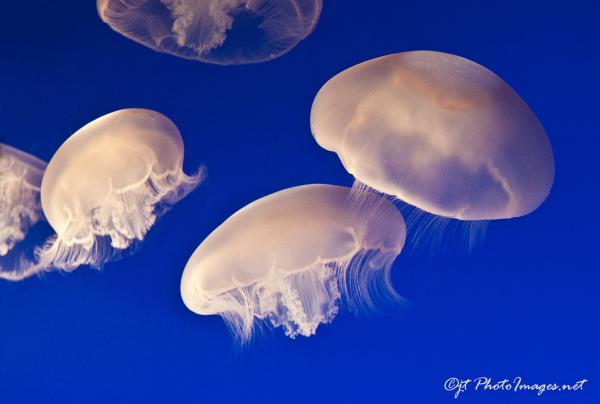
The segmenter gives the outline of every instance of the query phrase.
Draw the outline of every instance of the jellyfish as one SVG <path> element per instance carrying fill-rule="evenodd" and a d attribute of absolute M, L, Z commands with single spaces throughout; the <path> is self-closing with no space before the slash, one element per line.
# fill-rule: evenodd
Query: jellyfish
<path fill-rule="evenodd" d="M 372 307 L 376 298 L 398 298 L 391 284 L 390 271 L 392 264 L 403 248 L 405 237 L 405 228 L 402 216 L 393 204 L 375 193 L 365 193 L 354 199 L 350 188 L 331 185 L 314 184 L 289 188 L 264 197 L 248 205 L 230 217 L 207 237 L 194 252 L 184 270 L 181 281 L 181 293 L 184 304 L 193 312 L 202 315 L 221 315 L 241 342 L 249 341 L 256 324 L 270 324 L 274 327 L 282 327 L 289 337 L 314 335 L 319 324 L 332 322 L 342 302 L 351 309 L 361 310 Z"/>
<path fill-rule="evenodd" d="M 548 196 L 554 180 L 554 161 L 551 147 L 543 127 L 529 107 L 509 85 L 494 73 L 477 63 L 455 55 L 430 51 L 413 51 L 390 55 L 370 60 L 345 70 L 328 81 L 317 94 L 311 110 L 311 131 L 320 146 L 337 154 L 346 170 L 355 177 L 358 184 L 390 195 L 433 215 L 469 221 L 501 219 L 522 216 L 535 210 Z"/>
<path fill-rule="evenodd" d="M 289 51 L 313 31 L 319 18 L 322 7 L 322 0 L 124 0 L 97 0 L 97 8 L 101 19 L 117 32 L 154 50 L 193 60 L 223 65 L 255 63 L 271 60 Z"/>
<path fill-rule="evenodd" d="M 142 109 L 126 109 L 110 113 L 97 119 L 86 125 L 66 140 L 50 160 L 41 183 L 41 205 L 46 219 L 56 233 L 37 252 L 37 262 L 33 266 L 17 271 L 21 278 L 52 268 L 71 271 L 81 265 L 88 265 L 98 268 L 136 243 L 141 241 L 159 216 L 198 185 L 203 177 L 203 170 L 192 176 L 185 175 L 182 168 L 184 148 L 181 136 L 173 122 L 160 113 Z"/>
<path fill-rule="evenodd" d="M 24 240 L 30 227 L 36 224 L 43 216 L 40 201 L 40 188 L 44 171 L 46 167 L 46 163 L 36 157 L 6 145 L 0 143 L 0 257 L 4 257 L 19 243 Z"/>

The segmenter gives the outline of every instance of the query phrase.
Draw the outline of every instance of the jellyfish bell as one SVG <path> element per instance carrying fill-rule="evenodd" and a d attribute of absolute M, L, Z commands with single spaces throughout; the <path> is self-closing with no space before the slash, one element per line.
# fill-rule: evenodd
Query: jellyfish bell
<path fill-rule="evenodd" d="M 114 0 L 97 0 L 97 8 L 101 19 L 117 32 L 156 51 L 199 61 L 223 65 L 253 63 L 267 61 L 280 56 L 290 50 L 313 31 L 319 18 L 322 6 L 322 0 L 136 0 L 132 1 Z"/>
<path fill-rule="evenodd" d="M 391 285 L 389 273 L 393 262 L 402 249 L 405 237 L 405 229 L 402 217 L 393 204 L 373 193 L 362 195 L 360 203 L 351 203 L 351 188 L 329 185 L 305 185 L 284 190 L 262 198 L 248 205 L 229 218 L 203 241 L 190 258 L 182 275 L 181 294 L 185 305 L 193 312 L 203 315 L 221 314 L 242 342 L 249 339 L 257 320 L 268 320 L 273 326 L 282 326 L 289 337 L 314 335 L 319 324 L 330 322 L 337 312 L 341 300 L 353 308 L 371 306 L 373 295 L 397 297 Z"/>
<path fill-rule="evenodd" d="M 486 220 L 518 217 L 534 211 L 549 194 L 554 178 L 554 162 L 551 147 L 543 127 L 528 106 L 506 82 L 485 67 L 462 57 L 434 51 L 415 51 L 389 55 L 364 62 L 337 74 L 321 88 L 314 101 L 311 113 L 311 128 L 316 141 L 325 149 L 335 152 L 348 172 L 359 182 L 386 194 L 396 197 L 422 210 L 439 216 L 464 220 Z"/>
<path fill-rule="evenodd" d="M 46 163 L 36 157 L 4 144 L 0 144 L 0 257 L 6 256 L 18 243 L 24 240 L 30 227 L 37 223 L 43 216 L 40 201 L 40 188 L 44 171 L 46 167 Z"/>

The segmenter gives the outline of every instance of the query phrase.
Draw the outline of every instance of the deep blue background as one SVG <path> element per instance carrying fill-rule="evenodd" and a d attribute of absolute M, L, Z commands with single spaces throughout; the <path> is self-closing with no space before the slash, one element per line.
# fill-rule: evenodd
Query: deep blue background
<path fill-rule="evenodd" d="M 178 125 L 185 139 L 187 172 L 204 163 L 208 168 L 208 181 L 174 208 L 151 231 L 137 254 L 107 265 L 101 273 L 84 267 L 68 275 L 56 273 L 18 283 L 0 283 L 0 403 L 76 402 L 276 402 L 437 403 L 454 401 L 442 387 L 445 378 L 489 376 L 499 379 L 521 376 L 529 383 L 572 383 L 585 377 L 591 380 L 580 393 L 546 393 L 540 400 L 531 393 L 466 392 L 460 402 L 599 402 L 598 249 L 598 139 L 600 48 L 600 12 L 594 1 L 389 1 L 327 0 L 317 30 L 289 54 L 269 63 L 237 67 L 212 66 L 155 53 L 116 34 L 98 20 L 94 0 L 51 1 L 3 1 L 0 13 L 0 140 L 48 160 L 66 138 L 84 124 L 101 115 L 124 107 L 146 107 L 165 113 Z M 555 153 L 557 173 L 554 189 L 543 207 L 527 217 L 491 223 L 486 239 L 470 254 L 464 246 L 444 250 L 433 243 L 423 255 L 404 253 L 394 266 L 393 279 L 398 290 L 415 303 L 409 308 L 387 309 L 369 319 L 342 313 L 331 325 L 320 327 L 315 337 L 290 340 L 279 330 L 265 334 L 244 350 L 237 349 L 220 317 L 198 317 L 184 308 L 179 295 L 180 275 L 188 258 L 201 240 L 232 213 L 259 197 L 290 186 L 318 182 L 349 185 L 353 182 L 334 155 L 318 147 L 309 131 L 309 115 L 312 99 L 324 81 L 349 66 L 385 54 L 414 49 L 440 50 L 462 55 L 489 67 L 511 84 L 531 106 L 546 128 Z"/>

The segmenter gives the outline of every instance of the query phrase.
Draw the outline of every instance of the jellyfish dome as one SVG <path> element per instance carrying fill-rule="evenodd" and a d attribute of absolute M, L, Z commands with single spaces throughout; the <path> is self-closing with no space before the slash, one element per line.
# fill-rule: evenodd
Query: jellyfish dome
<path fill-rule="evenodd" d="M 24 239 L 29 228 L 40 220 L 43 216 L 40 201 L 40 188 L 44 171 L 46 167 L 46 163 L 39 159 L 26 153 L 6 145 L 0 144 L 0 256 L 5 256 L 18 243 Z"/>
<path fill-rule="evenodd" d="M 49 162 L 41 184 L 41 204 L 47 220 L 56 233 L 38 253 L 39 270 L 50 267 L 71 270 L 86 263 L 97 268 L 136 241 L 141 241 L 155 222 L 158 214 L 184 196 L 198 184 L 202 177 L 201 170 L 196 176 L 187 176 L 182 169 L 184 149 L 181 136 L 175 125 L 166 117 L 157 112 L 141 109 L 125 109 L 105 115 L 86 125 L 65 141 Z"/>
<path fill-rule="evenodd" d="M 435 215 L 466 220 L 485 220 L 518 217 L 533 211 L 544 201 L 551 189 L 554 177 L 554 160 L 550 144 L 543 127 L 528 106 L 506 82 L 485 67 L 462 57 L 433 51 L 415 51 L 389 55 L 364 62 L 346 70 L 329 80 L 316 95 L 311 112 L 311 128 L 316 141 L 325 149 L 335 152 L 348 172 L 359 182 Z"/>
<path fill-rule="evenodd" d="M 167 53 L 189 59 L 221 65 L 255 63 L 271 60 L 289 51 L 312 32 L 318 21 L 322 7 L 322 0 L 121 0 L 97 0 L 97 8 L 101 19 L 117 32 L 156 51 Z"/>
<path fill-rule="evenodd" d="M 360 203 L 352 203 L 351 188 L 328 185 L 305 185 L 284 190 L 262 198 L 248 205 L 229 218 L 203 241 L 188 261 L 181 279 L 181 295 L 186 306 L 193 312 L 203 315 L 221 314 L 242 342 L 250 338 L 256 320 L 264 320 L 276 327 L 281 325 L 289 337 L 314 335 L 319 324 L 330 322 L 337 313 L 340 302 L 347 302 L 350 308 L 371 307 L 375 295 L 397 297 L 391 285 L 389 274 L 392 263 L 403 248 L 405 237 L 405 225 L 400 212 L 384 198 L 374 193 L 362 195 Z"/>

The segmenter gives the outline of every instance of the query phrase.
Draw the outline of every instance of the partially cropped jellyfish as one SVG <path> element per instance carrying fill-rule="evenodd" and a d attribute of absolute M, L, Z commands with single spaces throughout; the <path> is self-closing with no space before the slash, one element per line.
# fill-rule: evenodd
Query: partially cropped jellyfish
<path fill-rule="evenodd" d="M 322 10 L 322 0 L 137 0 L 133 1 L 113 0 L 97 0 L 97 8 L 101 19 L 117 32 L 158 52 L 163 52 L 189 59 L 222 65 L 256 63 L 271 60 L 289 51 L 314 30 Z"/>
<path fill-rule="evenodd" d="M 52 268 L 70 271 L 81 265 L 101 266 L 137 241 L 141 241 L 163 211 L 176 202 L 198 185 L 202 178 L 202 170 L 193 176 L 186 175 L 182 169 L 184 148 L 181 136 L 175 125 L 165 116 L 153 111 L 141 109 L 125 109 L 105 115 L 86 125 L 65 141 L 51 159 L 44 174 L 41 186 L 41 203 L 45 217 L 56 233 L 36 254 L 38 262 L 32 266 L 18 271 L 22 278 Z"/>
<path fill-rule="evenodd" d="M 549 194 L 554 178 L 554 162 L 551 147 L 543 127 L 528 106 L 506 82 L 485 67 L 462 57 L 431 51 L 415 51 L 389 55 L 364 62 L 335 76 L 324 85 L 315 98 L 311 114 L 311 126 L 314 137 L 321 146 L 337 154 L 345 168 L 358 182 L 383 193 L 396 197 L 422 210 L 439 216 L 464 220 L 489 220 L 522 216 L 535 210 Z"/>
<path fill-rule="evenodd" d="M 15 245 L 24 240 L 30 227 L 37 223 L 43 217 L 40 201 L 40 190 L 43 174 L 47 164 L 36 157 L 6 145 L 0 143 L 0 257 L 6 256 Z"/>
<path fill-rule="evenodd" d="M 405 237 L 405 225 L 400 212 L 386 199 L 374 193 L 365 193 L 354 199 L 350 188 L 330 185 L 305 185 L 284 190 L 264 197 L 248 205 L 230 217 L 204 240 L 189 259 L 181 280 L 181 295 L 186 306 L 193 312 L 203 315 L 220 314 L 243 343 L 249 339 L 256 324 L 267 322 L 276 327 L 281 326 L 289 337 L 314 335 L 319 324 L 331 322 L 342 302 L 352 309 L 370 308 L 375 297 L 398 297 L 391 284 L 389 275 L 392 264 L 403 248 Z"/>

